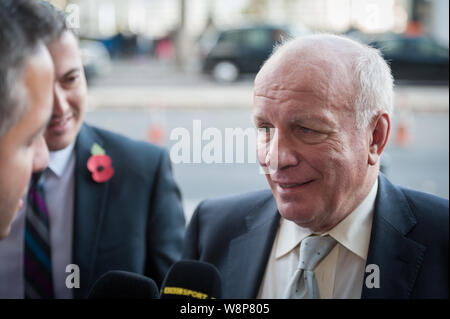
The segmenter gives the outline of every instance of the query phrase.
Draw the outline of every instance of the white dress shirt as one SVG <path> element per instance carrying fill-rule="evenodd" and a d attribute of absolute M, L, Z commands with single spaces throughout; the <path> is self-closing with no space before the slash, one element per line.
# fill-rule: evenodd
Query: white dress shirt
<path fill-rule="evenodd" d="M 378 186 L 377 180 L 368 195 L 356 209 L 328 232 L 320 235 L 329 235 L 338 241 L 336 245 L 331 251 L 319 264 L 314 271 L 316 277 L 321 299 L 359 299 L 361 295 L 369 244 L 372 225 L 374 207 Z M 281 218 L 280 224 L 271 252 L 257 298 L 262 299 L 274 299 L 283 298 L 290 280 L 294 274 L 298 263 L 300 242 L 313 233 L 309 229 L 303 228 L 288 220 Z"/>
<path fill-rule="evenodd" d="M 44 185 L 46 202 L 49 213 L 50 237 L 53 282 L 55 298 L 68 299 L 73 297 L 73 291 L 67 288 L 65 282 L 69 273 L 66 273 L 66 266 L 72 263 L 72 245 L 73 223 L 74 194 L 75 180 L 74 176 L 75 166 L 75 160 L 74 143 L 62 150 L 50 153 L 49 165 L 44 174 Z M 0 298 L 12 298 L 19 299 L 24 298 L 24 234 L 26 210 L 29 205 L 24 205 L 13 221 L 10 235 L 0 242 Z"/>

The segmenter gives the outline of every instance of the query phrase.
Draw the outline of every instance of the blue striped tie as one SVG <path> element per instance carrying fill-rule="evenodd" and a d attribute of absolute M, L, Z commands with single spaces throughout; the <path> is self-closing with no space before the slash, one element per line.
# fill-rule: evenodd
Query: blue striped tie
<path fill-rule="evenodd" d="M 28 208 L 26 212 L 25 241 L 24 267 L 25 271 L 25 298 L 30 299 L 50 299 L 54 297 L 52 275 L 51 255 L 50 244 L 50 234 L 48 210 L 45 201 L 45 197 L 43 185 L 43 173 L 33 175 L 28 195 Z"/>

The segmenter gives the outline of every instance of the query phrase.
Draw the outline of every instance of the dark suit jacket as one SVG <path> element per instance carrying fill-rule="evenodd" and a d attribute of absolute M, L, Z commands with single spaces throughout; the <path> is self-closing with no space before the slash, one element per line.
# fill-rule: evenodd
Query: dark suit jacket
<path fill-rule="evenodd" d="M 73 248 L 73 262 L 80 266 L 80 288 L 75 290 L 75 298 L 85 298 L 93 284 L 103 273 L 112 270 L 123 270 L 145 275 L 153 279 L 160 285 L 169 267 L 181 257 L 185 223 L 180 193 L 172 176 L 168 154 L 160 148 L 144 142 L 137 142 L 113 133 L 87 125 L 83 125 L 76 142 L 75 194 Z M 87 162 L 91 154 L 90 150 L 94 143 L 100 144 L 111 158 L 115 173 L 111 179 L 104 183 L 96 183 L 87 168 Z"/>
<path fill-rule="evenodd" d="M 380 174 L 378 192 L 376 200 L 367 263 L 378 265 L 380 270 L 380 287 L 368 289 L 364 283 L 361 298 L 449 298 L 449 211 L 448 200 L 395 186 Z M 279 214 L 270 189 L 229 198 L 205 201 L 198 206 L 189 225 L 186 235 L 183 258 L 198 260 L 214 264 L 222 274 L 223 298 L 256 298 L 279 224 Z"/>

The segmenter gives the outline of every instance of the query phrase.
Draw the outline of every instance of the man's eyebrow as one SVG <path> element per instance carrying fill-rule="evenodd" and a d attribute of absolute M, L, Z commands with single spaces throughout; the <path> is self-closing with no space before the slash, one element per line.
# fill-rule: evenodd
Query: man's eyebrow
<path fill-rule="evenodd" d="M 80 68 L 79 67 L 75 67 L 71 69 L 70 70 L 63 74 L 61 78 L 64 78 L 78 71 L 80 71 Z"/>
<path fill-rule="evenodd" d="M 307 121 L 316 123 L 321 124 L 325 124 L 329 126 L 334 126 L 335 122 L 324 116 L 316 115 L 305 115 L 307 116 L 297 117 L 299 116 L 295 116 L 289 121 L 293 124 L 304 124 L 306 120 Z"/>

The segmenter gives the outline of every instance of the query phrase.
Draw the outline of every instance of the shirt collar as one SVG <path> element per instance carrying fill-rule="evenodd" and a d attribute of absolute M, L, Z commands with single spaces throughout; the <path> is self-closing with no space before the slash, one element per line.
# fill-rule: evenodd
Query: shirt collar
<path fill-rule="evenodd" d="M 294 223 L 283 218 L 281 219 L 278 236 L 276 244 L 276 251 L 275 258 L 277 259 L 282 257 L 290 252 L 305 238 L 312 234 L 312 233 L 309 229 L 301 227 Z"/>
<path fill-rule="evenodd" d="M 370 192 L 357 208 L 337 225 L 327 233 L 322 235 L 328 234 L 338 241 L 342 245 L 366 261 L 370 237 L 374 207 L 378 186 L 377 179 Z M 289 253 L 298 246 L 301 241 L 313 233 L 311 230 L 299 226 L 293 222 L 281 218 L 281 220 L 275 248 L 275 258 L 278 259 Z"/>
<path fill-rule="evenodd" d="M 50 156 L 48 168 L 59 178 L 62 176 L 73 153 L 74 145 L 76 143 L 71 144 L 65 148 L 57 151 L 54 151 L 50 152 Z"/>
<path fill-rule="evenodd" d="M 366 261 L 367 258 L 368 250 L 370 239 L 375 201 L 378 189 L 378 180 L 376 180 L 370 192 L 357 208 L 337 225 L 329 231 L 329 235 L 336 239 L 339 243 Z"/>

